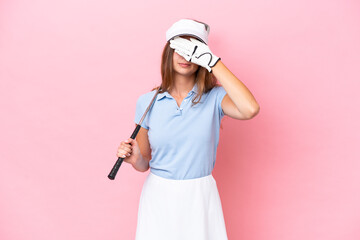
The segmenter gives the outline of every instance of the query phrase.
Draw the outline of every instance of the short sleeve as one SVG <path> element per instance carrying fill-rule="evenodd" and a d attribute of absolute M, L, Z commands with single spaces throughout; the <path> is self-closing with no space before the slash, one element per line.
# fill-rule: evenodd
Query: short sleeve
<path fill-rule="evenodd" d="M 143 115 L 144 114 L 147 107 L 146 102 L 144 102 L 145 98 L 144 99 L 144 95 L 141 95 L 138 99 L 136 104 L 135 117 L 134 122 L 138 125 Z M 141 125 L 143 128 L 148 129 L 149 129 L 149 127 L 147 121 L 148 117 L 146 116 L 143 121 Z"/>
<path fill-rule="evenodd" d="M 225 115 L 221 106 L 221 103 L 224 97 L 227 93 L 225 89 L 221 86 L 219 86 L 218 88 L 217 86 L 216 99 L 217 107 L 219 114 L 220 118 L 221 118 Z"/>

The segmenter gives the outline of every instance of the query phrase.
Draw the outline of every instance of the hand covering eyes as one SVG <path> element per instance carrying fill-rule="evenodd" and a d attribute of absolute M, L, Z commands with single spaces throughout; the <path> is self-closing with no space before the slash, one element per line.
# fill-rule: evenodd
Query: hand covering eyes
<path fill-rule="evenodd" d="M 215 65 L 221 58 L 213 54 L 208 46 L 204 43 L 194 38 L 190 38 L 190 40 L 180 37 L 176 37 L 172 40 L 170 40 L 170 47 L 174 49 L 175 52 L 182 56 L 188 61 L 194 63 L 203 67 L 207 69 L 211 74 L 212 69 Z"/>

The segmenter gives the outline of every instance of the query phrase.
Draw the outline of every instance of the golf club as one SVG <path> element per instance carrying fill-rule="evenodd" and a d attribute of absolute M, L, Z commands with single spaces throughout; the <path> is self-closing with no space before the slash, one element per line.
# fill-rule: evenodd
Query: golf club
<path fill-rule="evenodd" d="M 140 121 L 135 128 L 135 129 L 130 137 L 130 138 L 135 139 L 140 129 L 142 123 L 147 113 L 154 102 L 156 98 L 157 95 L 162 87 L 160 86 L 157 90 L 151 101 L 142 117 Z M 114 180 L 117 173 L 124 159 L 124 158 L 119 157 L 117 160 L 108 176 L 108 177 L 110 180 Z"/>

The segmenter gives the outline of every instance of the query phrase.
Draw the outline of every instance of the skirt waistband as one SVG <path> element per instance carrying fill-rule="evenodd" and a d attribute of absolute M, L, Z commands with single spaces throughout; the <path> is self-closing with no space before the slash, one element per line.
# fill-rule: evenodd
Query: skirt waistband
<path fill-rule="evenodd" d="M 151 178 L 159 181 L 171 183 L 187 183 L 202 182 L 210 180 L 208 179 L 214 180 L 214 178 L 212 174 L 210 174 L 206 176 L 196 178 L 188 179 L 171 179 L 162 177 L 155 174 L 150 171 L 148 175 L 148 178 Z"/>

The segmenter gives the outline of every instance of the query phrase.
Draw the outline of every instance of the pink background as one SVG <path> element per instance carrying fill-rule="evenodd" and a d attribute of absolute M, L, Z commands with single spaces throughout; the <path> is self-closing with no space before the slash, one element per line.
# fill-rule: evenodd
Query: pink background
<path fill-rule="evenodd" d="M 248 87 L 260 104 L 261 111 L 253 120 L 241 121 L 224 117 L 214 174 L 222 201 L 229 239 L 254 240 L 360 240 L 359 90 L 360 86 L 360 3 L 356 1 L 327 0 L 277 1 L 185 1 L 179 2 L 159 1 L 84 1 L 76 0 L 46 1 L 2 0 L 0 4 L 0 101 L 1 108 L 0 141 L 0 240 L 36 239 L 41 240 L 79 239 L 94 240 L 134 239 L 139 199 L 143 182 L 148 173 L 140 173 L 124 162 L 114 182 L 106 178 L 116 159 L 116 151 L 120 141 L 127 139 L 134 129 L 135 106 L 138 97 L 160 83 L 160 59 L 165 40 L 165 32 L 172 23 L 182 18 L 194 18 L 208 23 L 211 27 L 209 45 L 214 53 L 222 58 L 223 63 Z"/>

